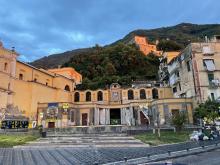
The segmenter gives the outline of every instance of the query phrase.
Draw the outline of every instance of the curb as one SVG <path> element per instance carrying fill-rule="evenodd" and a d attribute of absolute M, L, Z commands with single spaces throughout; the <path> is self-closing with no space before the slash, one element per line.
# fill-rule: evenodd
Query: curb
<path fill-rule="evenodd" d="M 154 155 L 148 155 L 145 157 L 138 158 L 134 159 L 131 159 L 127 160 L 127 158 L 124 158 L 124 161 L 120 161 L 103 164 L 106 165 L 130 165 L 139 164 L 143 164 L 155 161 L 159 161 L 166 160 L 168 159 L 181 157 L 190 155 L 195 154 L 197 154 L 214 150 L 219 149 L 220 149 L 220 146 L 217 144 L 212 144 L 214 145 L 203 146 L 195 148 L 192 148 L 187 150 L 183 150 L 172 152 L 168 152 L 164 154 Z"/>

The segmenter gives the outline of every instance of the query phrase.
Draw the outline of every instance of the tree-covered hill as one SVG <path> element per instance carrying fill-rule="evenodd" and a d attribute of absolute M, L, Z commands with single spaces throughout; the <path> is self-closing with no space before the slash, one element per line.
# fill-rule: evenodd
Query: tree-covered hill
<path fill-rule="evenodd" d="M 213 36 L 214 35 L 220 35 L 220 24 L 206 24 L 202 25 L 187 23 L 182 23 L 175 26 L 165 27 L 153 29 L 148 30 L 142 29 L 135 30 L 126 35 L 123 39 L 119 40 L 112 44 L 116 44 L 119 42 L 127 43 L 131 40 L 133 36 L 137 35 L 140 36 L 144 36 L 148 38 L 150 42 L 154 42 L 157 40 L 170 39 L 168 40 L 174 41 L 182 46 L 185 46 L 191 42 L 205 41 L 205 35 L 209 38 Z"/>
<path fill-rule="evenodd" d="M 153 54 L 146 56 L 141 52 L 133 45 L 127 45 L 120 43 L 113 46 L 105 47 L 101 47 L 97 46 L 91 51 L 86 56 L 83 54 L 76 55 L 71 58 L 71 60 L 63 65 L 65 67 L 73 67 L 83 75 L 83 81 L 82 85 L 77 88 L 84 89 L 91 89 L 104 88 L 114 82 L 117 82 L 122 85 L 129 85 L 135 80 L 156 80 L 159 63 L 158 57 L 154 56 Z"/>
<path fill-rule="evenodd" d="M 158 44 L 160 49 L 171 50 L 175 50 L 180 49 L 187 45 L 187 44 L 191 42 L 204 41 L 205 36 L 212 37 L 210 36 L 216 35 L 220 35 L 220 25 L 218 24 L 211 24 L 201 25 L 186 23 L 182 23 L 175 26 L 165 27 L 155 29 L 145 30 L 146 29 L 132 31 L 122 39 L 115 42 L 110 45 L 115 45 L 121 42 L 126 44 L 131 40 L 134 35 L 145 36 L 151 41 L 149 42 L 154 42 L 157 40 L 162 41 Z M 78 49 L 58 54 L 47 56 L 44 57 L 31 63 L 33 65 L 40 68 L 55 68 L 59 66 L 57 65 L 62 65 L 70 60 L 73 56 L 81 54 L 87 55 L 92 54 L 90 53 L 94 51 L 93 49 L 95 48 L 87 48 L 83 49 Z M 170 41 L 167 41 L 168 37 Z"/>

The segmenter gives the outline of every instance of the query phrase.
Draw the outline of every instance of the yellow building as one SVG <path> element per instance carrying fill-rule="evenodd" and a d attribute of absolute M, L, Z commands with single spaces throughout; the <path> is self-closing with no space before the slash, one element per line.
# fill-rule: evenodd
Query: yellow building
<path fill-rule="evenodd" d="M 1 43 L 0 46 L 0 109 L 4 108 L 8 105 L 13 105 L 19 109 L 27 118 L 28 116 L 30 122 L 36 121 L 38 125 L 42 125 L 46 128 L 58 128 L 76 126 L 103 125 L 124 125 L 128 126 L 147 125 L 154 125 L 158 112 L 161 119 L 161 124 L 169 124 L 169 116 L 183 111 L 187 112 L 189 120 L 189 123 L 192 123 L 192 100 L 190 99 L 173 98 L 172 88 L 168 87 L 156 87 L 152 86 L 123 88 L 117 83 L 112 84 L 109 89 L 100 89 L 93 91 L 89 90 L 83 91 L 75 90 L 75 85 L 81 83 L 83 77 L 72 68 L 62 68 L 47 70 L 39 69 L 18 60 L 17 59 L 18 54 L 13 50 L 6 50 Z"/>
<path fill-rule="evenodd" d="M 58 69 L 49 71 L 41 69 L 36 68 L 26 63 L 24 63 L 16 59 L 18 55 L 14 50 L 8 50 L 4 48 L 2 42 L 0 45 L 0 108 L 6 108 L 6 106 L 10 104 L 18 107 L 21 112 L 26 116 L 28 116 L 30 121 L 37 121 L 37 107 L 39 102 L 72 102 L 72 96 L 71 92 L 74 91 L 75 84 L 81 82 L 81 75 L 77 73 L 74 69 L 68 68 Z M 72 73 L 67 76 L 67 72 Z"/>
<path fill-rule="evenodd" d="M 43 103 L 39 103 L 38 110 L 39 114 L 38 119 L 38 123 L 43 125 L 45 127 L 51 127 L 49 128 L 58 127 L 83 126 L 96 125 L 94 126 L 103 125 L 123 125 L 127 126 L 150 125 L 154 125 L 156 118 L 156 113 L 160 113 L 161 124 L 170 124 L 170 116 L 180 112 L 181 111 L 187 112 L 189 121 L 192 125 L 193 120 L 192 117 L 192 104 L 191 99 L 185 99 L 173 98 L 172 92 L 171 88 L 158 88 L 154 87 L 144 88 L 123 88 L 117 83 L 111 85 L 109 89 L 101 89 L 93 91 L 90 90 L 82 91 L 75 90 L 73 93 L 73 98 L 72 102 L 68 103 L 53 104 L 45 102 Z M 52 109 L 53 113 L 49 113 L 48 109 Z"/>

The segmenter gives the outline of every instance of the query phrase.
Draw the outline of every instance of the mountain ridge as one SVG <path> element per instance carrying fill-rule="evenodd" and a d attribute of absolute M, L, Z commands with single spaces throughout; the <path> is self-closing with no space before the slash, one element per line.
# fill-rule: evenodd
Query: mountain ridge
<path fill-rule="evenodd" d="M 105 47 L 113 46 L 116 45 L 121 42 L 127 44 L 134 35 L 142 36 L 147 37 L 150 42 L 154 42 L 157 40 L 166 40 L 168 39 L 174 41 L 183 47 L 184 47 L 191 42 L 199 42 L 204 41 L 205 36 L 212 37 L 210 36 L 216 35 L 220 35 L 220 24 L 199 24 L 185 23 L 181 23 L 176 25 L 152 29 L 140 29 L 134 30 L 129 33 L 122 38 L 108 45 L 104 46 Z M 81 54 L 90 54 L 91 51 L 94 51 L 95 47 L 91 47 L 89 48 L 85 48 L 77 49 L 60 53 L 49 55 L 34 61 L 30 63 L 32 65 L 39 68 L 49 69 L 50 68 L 56 68 L 61 65 L 62 65 L 67 62 L 76 55 Z"/>

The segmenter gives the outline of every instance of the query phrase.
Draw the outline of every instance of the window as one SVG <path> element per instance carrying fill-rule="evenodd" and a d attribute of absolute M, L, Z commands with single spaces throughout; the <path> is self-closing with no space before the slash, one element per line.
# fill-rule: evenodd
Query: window
<path fill-rule="evenodd" d="M 91 92 L 86 92 L 86 101 L 91 101 Z"/>
<path fill-rule="evenodd" d="M 208 73 L 208 80 L 210 85 L 212 82 L 213 79 L 214 81 L 214 73 Z"/>
<path fill-rule="evenodd" d="M 173 89 L 173 93 L 176 93 L 177 92 L 177 88 L 175 86 Z"/>
<path fill-rule="evenodd" d="M 140 92 L 140 99 L 146 99 L 146 94 L 145 89 L 141 89 Z"/>
<path fill-rule="evenodd" d="M 66 85 L 64 89 L 66 91 L 70 91 L 70 89 L 69 85 Z"/>
<path fill-rule="evenodd" d="M 191 71 L 190 61 L 188 61 L 186 62 L 187 66 L 187 70 L 188 72 Z"/>
<path fill-rule="evenodd" d="M 76 92 L 74 95 L 74 100 L 75 102 L 79 102 L 80 98 L 79 92 Z"/>
<path fill-rule="evenodd" d="M 213 59 L 205 59 L 204 61 L 203 59 L 203 64 L 206 70 L 209 71 L 214 71 L 215 70 L 215 66 L 214 61 Z"/>
<path fill-rule="evenodd" d="M 97 94 L 97 99 L 98 101 L 102 101 L 103 99 L 103 94 L 100 90 Z"/>
<path fill-rule="evenodd" d="M 19 74 L 19 80 L 23 80 L 23 74 Z"/>
<path fill-rule="evenodd" d="M 128 100 L 133 100 L 134 98 L 133 90 L 128 90 Z"/>
<path fill-rule="evenodd" d="M 158 91 L 155 87 L 153 90 L 152 88 L 152 95 L 153 99 L 158 99 Z"/>
<path fill-rule="evenodd" d="M 176 71 L 176 76 L 179 77 L 181 77 L 179 75 L 179 71 Z"/>
<path fill-rule="evenodd" d="M 214 93 L 211 93 L 211 98 L 214 102 L 215 99 L 215 97 Z"/>
<path fill-rule="evenodd" d="M 203 46 L 202 50 L 204 55 L 213 55 L 215 53 L 211 50 L 210 46 L 206 45 L 208 46 Z"/>
<path fill-rule="evenodd" d="M 5 63 L 4 66 L 4 71 L 7 71 L 8 69 L 8 63 Z"/>

